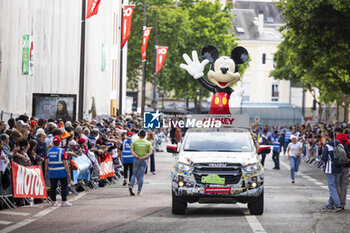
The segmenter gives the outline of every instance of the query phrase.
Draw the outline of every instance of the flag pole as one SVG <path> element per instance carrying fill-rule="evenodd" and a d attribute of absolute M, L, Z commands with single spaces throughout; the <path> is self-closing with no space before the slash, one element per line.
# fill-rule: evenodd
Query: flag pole
<path fill-rule="evenodd" d="M 158 104 L 156 93 L 157 79 L 157 69 L 156 71 L 157 63 L 157 53 L 158 39 L 157 34 L 158 22 L 158 9 L 156 9 L 155 26 L 155 62 L 153 86 L 153 99 L 152 104 L 155 110 L 157 110 Z"/>
<path fill-rule="evenodd" d="M 123 40 L 123 8 L 124 0 L 122 0 L 121 17 L 121 41 L 120 58 L 120 69 L 119 86 L 119 115 L 122 115 L 122 106 L 123 100 L 122 102 L 123 93 L 122 95 L 123 87 L 123 67 L 123 48 L 122 44 Z"/>
<path fill-rule="evenodd" d="M 79 105 L 78 112 L 78 120 L 83 120 L 84 99 L 84 81 L 85 61 L 85 35 L 86 7 L 86 0 L 82 0 L 82 13 L 81 32 L 81 38 L 80 57 L 80 69 L 79 88 L 79 95 L 78 100 L 79 102 L 78 107 Z"/>
<path fill-rule="evenodd" d="M 141 105 L 141 116 L 143 117 L 145 106 L 145 95 L 146 77 L 146 59 L 142 59 L 142 88 Z M 144 0 L 144 25 L 143 29 L 145 30 L 146 26 L 146 16 L 147 0 Z"/>

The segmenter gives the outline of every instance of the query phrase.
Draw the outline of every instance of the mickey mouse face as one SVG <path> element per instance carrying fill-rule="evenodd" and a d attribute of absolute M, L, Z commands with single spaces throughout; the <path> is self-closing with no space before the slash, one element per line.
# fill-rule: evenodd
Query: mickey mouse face
<path fill-rule="evenodd" d="M 242 64 L 248 60 L 248 53 L 246 49 L 242 47 L 237 47 L 233 49 L 231 53 L 231 57 L 222 56 L 224 57 L 219 57 L 219 53 L 216 47 L 212 45 L 207 45 L 202 50 L 202 55 L 203 59 L 208 59 L 212 65 L 211 69 L 208 73 L 208 78 L 211 83 L 216 86 L 223 89 L 234 84 L 239 81 L 241 75 L 237 72 L 237 68 L 236 64 Z"/>

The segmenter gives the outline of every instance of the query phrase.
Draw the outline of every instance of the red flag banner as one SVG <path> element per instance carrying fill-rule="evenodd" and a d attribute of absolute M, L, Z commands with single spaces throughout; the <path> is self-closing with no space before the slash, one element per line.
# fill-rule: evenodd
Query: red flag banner
<path fill-rule="evenodd" d="M 141 50 L 142 59 L 145 60 L 146 58 L 146 54 L 147 46 L 151 31 L 151 28 L 150 27 L 146 27 L 144 30 L 142 43 Z"/>
<path fill-rule="evenodd" d="M 37 198 L 48 198 L 48 195 L 42 171 L 41 166 L 33 166 L 25 167 L 18 164 L 12 161 L 12 173 L 13 189 L 13 193 L 14 197 L 19 198 L 27 198 L 25 197 L 32 198 L 30 197 Z"/>
<path fill-rule="evenodd" d="M 168 49 L 168 47 L 162 47 L 158 46 L 157 49 L 157 56 L 156 69 L 156 73 L 158 73 L 161 69 L 163 65 L 166 58 L 167 53 Z"/>
<path fill-rule="evenodd" d="M 123 11 L 122 29 L 122 49 L 130 36 L 131 28 L 132 16 L 134 8 L 134 6 L 132 5 L 128 6 L 124 6 Z"/>
<path fill-rule="evenodd" d="M 98 12 L 99 5 L 101 1 L 102 0 L 88 0 L 87 13 L 87 14 L 86 18 L 90 18 L 92 16 L 97 14 Z"/>
<path fill-rule="evenodd" d="M 108 177 L 113 177 L 115 173 L 114 174 L 113 158 L 112 156 L 108 156 L 100 165 L 100 170 L 99 179 L 106 179 Z"/>

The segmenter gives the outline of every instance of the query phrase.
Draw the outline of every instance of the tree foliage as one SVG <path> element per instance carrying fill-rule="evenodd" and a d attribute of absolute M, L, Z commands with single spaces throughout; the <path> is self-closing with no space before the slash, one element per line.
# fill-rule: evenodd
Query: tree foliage
<path fill-rule="evenodd" d="M 272 76 L 278 79 L 285 79 L 290 80 L 294 83 L 301 82 L 305 88 L 310 90 L 314 87 L 318 88 L 321 94 L 320 100 L 327 103 L 336 102 L 339 104 L 345 104 L 344 97 L 350 96 L 350 58 L 350 29 L 350 6 L 346 0 L 281 0 L 277 5 L 283 14 L 286 24 L 282 29 L 284 33 L 284 41 L 279 45 L 279 49 L 274 57 L 276 64 L 275 70 L 271 72 Z"/>
<path fill-rule="evenodd" d="M 229 55 L 232 48 L 236 46 L 234 34 L 227 33 L 232 27 L 230 9 L 221 9 L 220 3 L 203 0 L 182 0 L 179 4 L 175 5 L 175 1 L 167 0 L 147 0 L 147 26 L 152 28 L 151 35 L 148 43 L 146 68 L 147 66 L 146 79 L 149 83 L 153 80 L 155 61 L 155 23 L 157 14 L 157 24 L 158 46 L 169 46 L 167 57 L 161 72 L 157 75 L 158 77 L 157 87 L 160 92 L 165 93 L 169 96 L 171 92 L 176 97 L 181 97 L 196 98 L 200 92 L 200 84 L 178 66 L 184 62 L 182 56 L 184 53 L 191 54 L 192 50 L 196 50 L 199 54 L 204 45 L 211 44 L 216 46 L 222 55 Z M 144 0 L 134 0 L 135 8 L 133 16 L 132 31 L 128 44 L 128 65 L 127 69 L 128 83 L 129 88 L 136 88 L 138 82 L 141 77 L 141 59 L 140 48 L 142 44 Z M 246 66 L 243 66 L 241 70 L 243 72 Z M 208 91 L 203 94 L 208 95 Z"/>

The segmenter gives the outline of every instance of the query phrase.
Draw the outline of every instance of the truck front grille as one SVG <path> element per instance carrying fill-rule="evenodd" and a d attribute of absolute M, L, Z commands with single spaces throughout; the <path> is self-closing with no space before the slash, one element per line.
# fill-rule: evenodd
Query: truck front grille
<path fill-rule="evenodd" d="M 193 173 L 196 181 L 198 183 L 202 183 L 201 180 L 203 176 L 206 176 L 210 174 L 216 174 L 220 176 L 221 178 L 225 178 L 225 185 L 230 184 L 235 184 L 239 182 L 241 178 L 242 174 L 241 164 L 225 163 L 198 163 L 194 164 L 194 169 Z"/>

